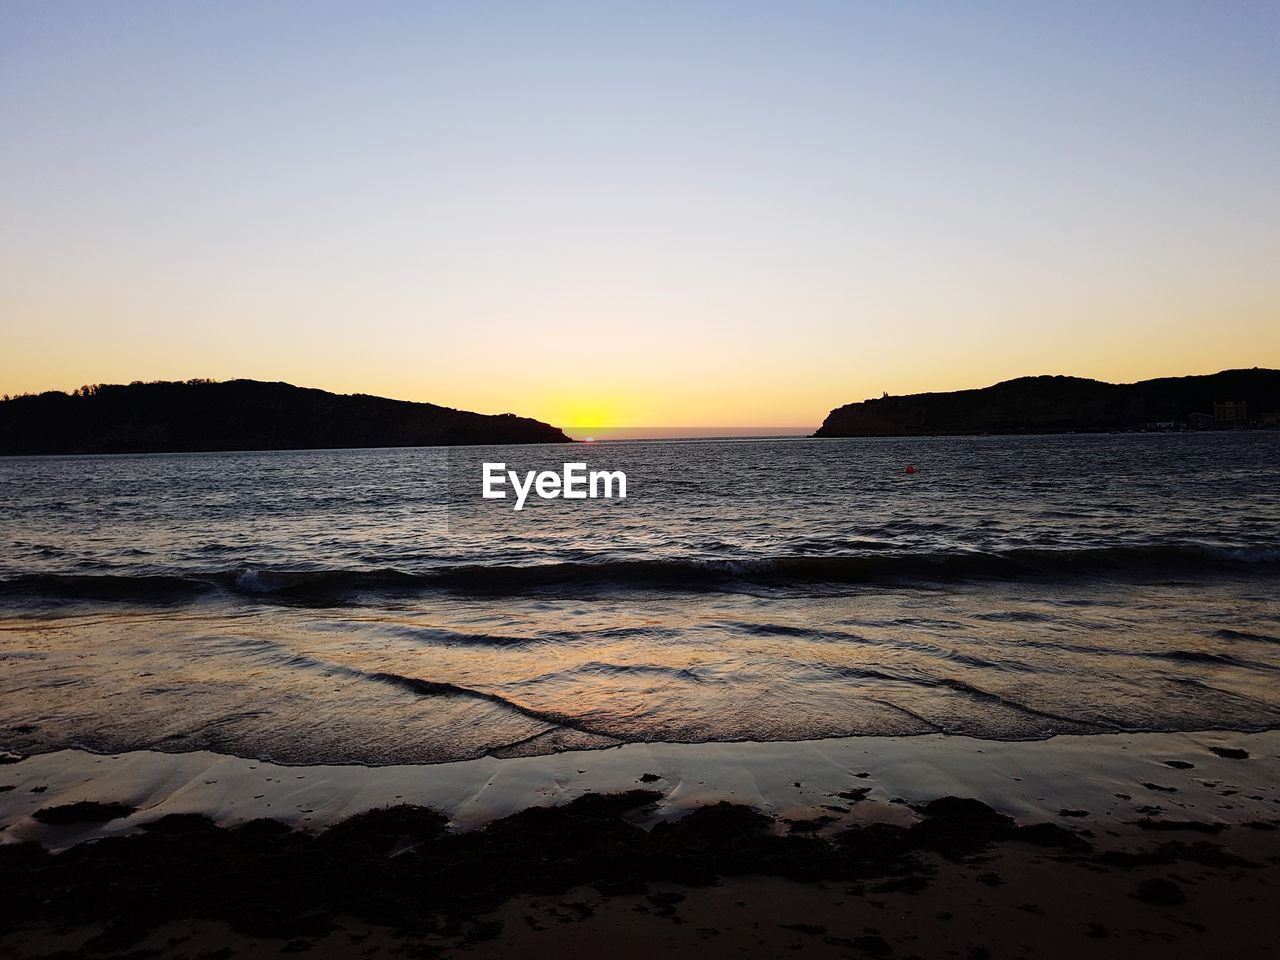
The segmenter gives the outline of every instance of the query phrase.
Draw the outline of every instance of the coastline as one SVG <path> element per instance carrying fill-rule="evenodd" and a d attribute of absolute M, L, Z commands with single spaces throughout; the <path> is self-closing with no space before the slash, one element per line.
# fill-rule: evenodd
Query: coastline
<path fill-rule="evenodd" d="M 1231 946 L 1237 955 L 1266 956 L 1280 925 L 1266 906 L 1280 889 L 1280 731 L 1074 735 L 1014 743 L 935 735 L 779 743 L 641 744 L 541 756 L 393 767 L 285 766 L 208 753 L 95 755 L 69 749 L 0 765 L 0 870 L 9 886 L 10 933 L 0 938 L 0 956 L 352 956 L 432 956 L 549 956 L 609 946 L 621 956 L 715 953 L 748 956 L 1053 956 L 1196 957 Z M 80 802 L 124 805 L 137 811 L 105 822 L 41 823 L 30 815 Z"/>
<path fill-rule="evenodd" d="M 373 809 L 401 804 L 425 807 L 446 816 L 453 831 L 473 830 L 532 807 L 561 805 L 587 794 L 609 794 L 642 788 L 662 795 L 644 821 L 648 827 L 724 800 L 785 820 L 832 816 L 837 805 L 849 808 L 822 826 L 827 833 L 856 822 L 910 822 L 909 805 L 948 795 L 971 797 L 1019 820 L 1062 820 L 1060 810 L 1082 810 L 1120 822 L 1142 819 L 1142 809 L 1161 804 L 1172 812 L 1198 811 L 1215 822 L 1233 824 L 1280 817 L 1280 797 L 1267 796 L 1280 781 L 1280 730 L 1257 732 L 1216 731 L 1065 734 L 1042 740 L 999 741 L 942 734 L 890 737 L 867 736 L 804 741 L 701 743 L 640 743 L 521 757 L 487 757 L 432 764 L 366 765 L 286 765 L 210 752 L 170 753 L 143 750 L 107 756 L 74 749 L 34 755 L 0 768 L 0 844 L 35 842 L 58 852 L 85 841 L 135 832 L 149 822 L 170 814 L 199 814 L 227 827 L 265 817 L 298 829 L 318 830 Z M 31 819 L 37 810 L 84 801 L 123 803 L 137 812 L 101 823 L 50 825 Z M 839 793 L 867 788 L 860 803 L 842 803 Z M 1214 749 L 1246 752 L 1244 760 L 1216 755 Z"/>

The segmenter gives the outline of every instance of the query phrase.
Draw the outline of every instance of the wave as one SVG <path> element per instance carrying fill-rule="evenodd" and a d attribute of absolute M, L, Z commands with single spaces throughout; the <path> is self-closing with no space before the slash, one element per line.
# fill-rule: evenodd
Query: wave
<path fill-rule="evenodd" d="M 247 568 L 226 571 L 161 574 L 28 574 L 0 580 L 0 597 L 18 600 L 31 598 L 176 602 L 215 592 L 286 602 L 326 602 L 374 594 L 414 593 L 435 590 L 502 594 L 570 588 L 595 591 L 612 589 L 713 590 L 741 585 L 774 586 L 892 582 L 941 583 L 983 580 L 1117 578 L 1138 575 L 1172 575 L 1192 578 L 1235 571 L 1271 575 L 1280 571 L 1280 550 L 1273 548 L 1221 548 L 1198 544 L 1158 544 L 1066 549 L 1031 548 L 992 552 L 958 551 L 886 553 L 730 559 L 665 558 L 510 565 L 459 564 L 415 573 L 392 569 L 324 570 L 278 570 Z"/>
<path fill-rule="evenodd" d="M 367 672 L 353 668 L 343 668 L 343 672 L 358 678 L 389 685 L 423 697 L 457 697 L 483 701 L 546 724 L 552 728 L 564 728 L 591 735 L 610 736 L 593 729 L 579 718 L 559 712 L 536 709 L 499 694 L 452 683 L 424 679 L 387 671 Z M 549 731 L 540 731 L 538 736 Z"/>

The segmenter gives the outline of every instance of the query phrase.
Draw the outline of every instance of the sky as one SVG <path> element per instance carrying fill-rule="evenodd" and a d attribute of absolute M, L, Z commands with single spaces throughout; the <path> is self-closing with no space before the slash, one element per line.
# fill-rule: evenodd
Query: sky
<path fill-rule="evenodd" d="M 0 0 L 0 391 L 14 393 L 130 380 L 249 377 L 537 417 L 565 427 L 814 428 L 832 407 L 873 396 L 975 387 L 1026 374 L 1061 373 L 1118 381 L 1280 364 L 1280 3 L 1256 2 L 688 2 L 55 2 Z"/>

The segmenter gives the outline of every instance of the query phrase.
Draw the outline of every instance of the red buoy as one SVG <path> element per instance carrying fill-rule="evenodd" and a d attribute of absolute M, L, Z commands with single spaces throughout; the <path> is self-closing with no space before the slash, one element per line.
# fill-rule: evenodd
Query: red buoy
<path fill-rule="evenodd" d="M 905 468 L 905 474 L 915 474 L 915 467 L 912 465 L 907 465 Z"/>

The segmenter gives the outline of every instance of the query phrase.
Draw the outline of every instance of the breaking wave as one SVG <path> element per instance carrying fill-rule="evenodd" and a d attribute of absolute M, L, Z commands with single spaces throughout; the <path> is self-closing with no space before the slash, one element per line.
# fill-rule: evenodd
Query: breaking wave
<path fill-rule="evenodd" d="M 412 572 L 393 569 L 319 570 L 278 570 L 246 568 L 225 571 L 135 575 L 113 574 L 32 574 L 0 580 L 0 599 L 30 599 L 180 602 L 211 593 L 300 602 L 436 590 L 498 594 L 565 588 L 603 591 L 645 589 L 693 592 L 752 585 L 784 588 L 788 585 L 854 584 L 890 582 L 947 583 L 982 580 L 1123 578 L 1152 575 L 1194 578 L 1227 573 L 1280 574 L 1280 549 L 1219 548 L 1198 544 L 1158 544 L 1070 549 L 1028 549 L 993 552 L 964 551 L 887 553 L 730 559 L 667 558 L 507 565 L 457 565 Z"/>

